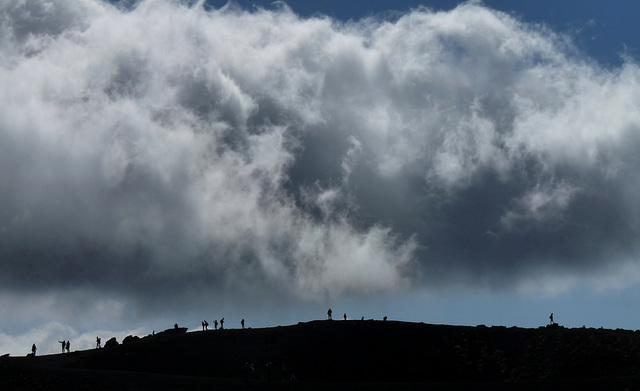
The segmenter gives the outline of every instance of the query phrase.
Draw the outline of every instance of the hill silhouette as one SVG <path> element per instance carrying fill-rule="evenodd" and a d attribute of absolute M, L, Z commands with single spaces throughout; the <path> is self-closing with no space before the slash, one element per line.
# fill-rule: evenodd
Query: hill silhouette
<path fill-rule="evenodd" d="M 564 389 L 570 386 L 598 389 L 634 389 L 640 382 L 640 331 L 583 328 L 569 329 L 556 325 L 534 329 L 476 326 L 455 326 L 387 321 L 350 321 L 314 321 L 290 326 L 243 330 L 233 329 L 186 332 L 182 329 L 140 338 L 128 338 L 126 343 L 106 348 L 37 357 L 1 357 L 0 362 L 0 389 L 136 389 L 175 390 L 272 388 L 277 389 L 425 389 L 509 389 Z"/>

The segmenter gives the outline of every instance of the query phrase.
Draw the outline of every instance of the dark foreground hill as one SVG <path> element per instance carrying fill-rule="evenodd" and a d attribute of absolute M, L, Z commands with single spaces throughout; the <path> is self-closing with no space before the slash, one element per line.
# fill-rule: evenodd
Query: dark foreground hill
<path fill-rule="evenodd" d="M 370 321 L 315 321 L 291 326 L 260 329 L 209 331 L 151 336 L 139 339 L 130 338 L 127 343 L 107 348 L 38 357 L 3 357 L 0 361 L 0 390 L 74 389 L 163 390 L 302 389 L 550 389 L 640 389 L 640 333 L 626 330 L 574 329 L 552 326 L 535 329 L 433 325 L 417 323 Z"/>

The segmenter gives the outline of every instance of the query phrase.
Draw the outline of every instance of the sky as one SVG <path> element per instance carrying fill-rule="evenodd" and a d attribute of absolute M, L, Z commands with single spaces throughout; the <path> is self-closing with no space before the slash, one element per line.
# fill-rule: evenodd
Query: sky
<path fill-rule="evenodd" d="M 70 340 L 72 350 L 93 348 L 96 337 L 144 335 L 178 324 L 197 331 L 202 320 L 224 319 L 226 327 L 267 327 L 325 318 L 329 306 L 336 317 L 390 319 L 442 324 L 538 327 L 546 324 L 550 313 L 563 326 L 640 329 L 639 203 L 640 173 L 640 27 L 631 20 L 640 3 L 629 1 L 384 1 L 235 1 L 121 0 L 23 0 L 0 4 L 0 354 L 24 355 L 36 342 L 39 354 L 58 353 L 58 340 Z"/>

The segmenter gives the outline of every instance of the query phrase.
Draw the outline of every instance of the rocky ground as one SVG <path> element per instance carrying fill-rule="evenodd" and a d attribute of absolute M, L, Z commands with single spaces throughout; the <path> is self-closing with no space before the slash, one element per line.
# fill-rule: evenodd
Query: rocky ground
<path fill-rule="evenodd" d="M 80 389 L 89 390 L 182 390 L 291 389 L 317 390 L 440 389 L 564 389 L 577 387 L 581 389 L 640 389 L 640 332 L 584 328 L 568 329 L 556 325 L 534 329 L 495 327 L 469 327 L 364 320 L 360 321 L 317 321 L 290 326 L 248 330 L 225 330 L 169 333 L 141 338 L 128 338 L 125 343 L 107 348 L 38 357 L 3 357 L 0 361 L 0 390 L 23 390 Z"/>

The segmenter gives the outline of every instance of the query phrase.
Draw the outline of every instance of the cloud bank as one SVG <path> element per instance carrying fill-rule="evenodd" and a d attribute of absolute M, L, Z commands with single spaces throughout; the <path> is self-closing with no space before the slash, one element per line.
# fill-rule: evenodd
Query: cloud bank
<path fill-rule="evenodd" d="M 125 9 L 95 0 L 27 0 L 0 5 L 0 281 L 7 292 L 63 292 L 72 288 L 115 293 L 146 306 L 161 297 L 186 296 L 200 290 L 321 299 L 347 293 L 366 293 L 418 285 L 434 287 L 453 284 L 498 287 L 530 286 L 532 279 L 558 274 L 588 276 L 606 269 L 609 280 L 617 265 L 637 265 L 639 223 L 640 69 L 630 58 L 618 69 L 603 69 L 576 51 L 568 38 L 471 1 L 445 13 L 420 8 L 393 20 L 371 18 L 345 24 L 326 17 L 300 18 L 285 6 L 247 11 L 231 5 L 218 9 L 168 0 L 145 0 Z"/>

